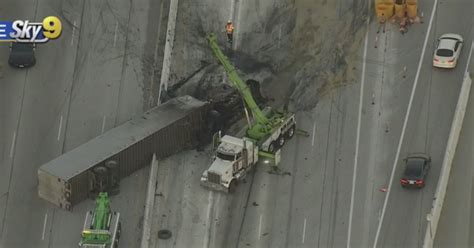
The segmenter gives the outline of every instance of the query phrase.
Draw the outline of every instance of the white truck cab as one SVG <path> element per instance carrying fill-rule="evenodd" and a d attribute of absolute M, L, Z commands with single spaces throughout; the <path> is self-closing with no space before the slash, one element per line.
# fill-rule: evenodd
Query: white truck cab
<path fill-rule="evenodd" d="M 247 138 L 238 138 L 226 135 L 221 138 L 214 155 L 212 164 L 208 169 L 204 171 L 201 177 L 201 184 L 207 187 L 217 190 L 228 192 L 234 192 L 238 179 L 243 178 L 258 160 L 258 148 L 253 141 Z"/>

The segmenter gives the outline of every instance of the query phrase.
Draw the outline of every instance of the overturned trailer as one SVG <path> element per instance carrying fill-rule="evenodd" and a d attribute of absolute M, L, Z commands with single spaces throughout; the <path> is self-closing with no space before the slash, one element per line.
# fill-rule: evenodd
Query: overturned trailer
<path fill-rule="evenodd" d="M 147 112 L 142 116 L 131 120 L 120 126 L 116 127 L 80 146 L 41 166 L 38 171 L 38 192 L 40 197 L 64 209 L 71 210 L 74 205 L 98 192 L 103 190 L 104 182 L 113 184 L 150 163 L 154 152 L 158 158 L 163 158 L 185 149 L 190 149 L 197 145 L 200 133 L 204 129 L 206 116 L 209 110 L 209 104 L 195 99 L 189 96 L 185 96 L 173 99 Z M 101 180 L 103 176 L 107 180 Z"/>

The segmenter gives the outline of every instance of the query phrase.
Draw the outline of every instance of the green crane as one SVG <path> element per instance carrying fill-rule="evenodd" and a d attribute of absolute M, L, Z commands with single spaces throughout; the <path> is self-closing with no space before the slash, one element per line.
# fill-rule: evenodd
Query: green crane
<path fill-rule="evenodd" d="M 215 56 L 223 66 L 228 75 L 230 81 L 239 92 L 241 96 L 244 100 L 247 107 L 250 111 L 253 117 L 253 123 L 251 123 L 247 131 L 247 137 L 258 141 L 272 133 L 274 129 L 280 126 L 285 120 L 285 114 L 274 110 L 269 112 L 268 116 L 264 114 L 255 101 L 248 86 L 239 76 L 235 68 L 234 67 L 220 49 L 217 43 L 217 39 L 215 34 L 211 33 L 207 38 L 210 46 Z"/>
<path fill-rule="evenodd" d="M 100 192 L 96 200 L 96 206 L 94 211 L 90 211 L 87 213 L 82 234 L 82 238 L 79 244 L 80 247 L 88 247 L 92 245 L 100 247 L 117 247 L 120 234 L 121 227 L 119 219 L 119 213 L 113 212 L 111 211 L 109 198 L 107 192 Z"/>

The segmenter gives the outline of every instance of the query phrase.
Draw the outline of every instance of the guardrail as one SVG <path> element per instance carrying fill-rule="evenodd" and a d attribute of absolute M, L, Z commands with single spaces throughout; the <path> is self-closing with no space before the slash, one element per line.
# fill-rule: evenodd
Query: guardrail
<path fill-rule="evenodd" d="M 423 247 L 424 248 L 429 248 L 433 247 L 434 240 L 436 233 L 445 197 L 451 169 L 456 149 L 461 131 L 470 92 L 472 81 L 471 77 L 468 72 L 466 72 L 460 92 L 453 120 L 443 161 L 441 173 L 435 194 L 431 211 L 427 216 L 427 222 L 428 220 Z"/>
<path fill-rule="evenodd" d="M 152 217 L 154 207 L 155 195 L 156 185 L 158 170 L 158 161 L 155 154 L 153 154 L 153 158 L 151 162 L 149 177 L 147 192 L 143 223 L 142 238 L 140 248 L 148 248 L 149 246 L 151 234 L 151 227 Z"/>
<path fill-rule="evenodd" d="M 177 15 L 178 7 L 178 0 L 170 0 L 170 6 L 169 10 L 167 27 L 165 47 L 164 51 L 163 64 L 161 72 L 160 86 L 159 91 L 158 100 L 157 104 L 160 105 L 161 99 L 162 90 L 168 90 L 169 72 L 170 74 L 172 54 L 174 43 L 175 31 Z"/>

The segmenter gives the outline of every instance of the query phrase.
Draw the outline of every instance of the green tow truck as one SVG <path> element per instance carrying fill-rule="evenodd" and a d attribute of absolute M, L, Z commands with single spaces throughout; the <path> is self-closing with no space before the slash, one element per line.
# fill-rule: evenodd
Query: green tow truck
<path fill-rule="evenodd" d="M 238 91 L 245 102 L 245 113 L 248 124 L 244 137 L 235 137 L 228 135 L 221 137 L 220 133 L 214 140 L 214 145 L 215 151 L 212 163 L 208 169 L 204 171 L 201 177 L 201 185 L 217 190 L 229 193 L 234 191 L 238 180 L 242 179 L 261 159 L 265 163 L 278 164 L 280 157 L 280 150 L 286 142 L 294 136 L 296 129 L 295 114 L 275 110 L 267 107 L 262 111 L 256 102 L 249 87 L 238 75 L 236 70 L 218 46 L 215 34 L 211 34 L 207 38 L 210 46 L 216 58 L 222 65 L 227 73 L 229 80 Z"/>
<path fill-rule="evenodd" d="M 94 211 L 88 211 L 86 216 L 82 233 L 82 238 L 79 243 L 79 247 L 86 248 L 117 248 L 119 243 L 121 229 L 120 214 L 117 212 L 111 212 L 110 203 L 108 193 L 104 192 L 100 192 L 96 200 L 96 206 Z"/>

